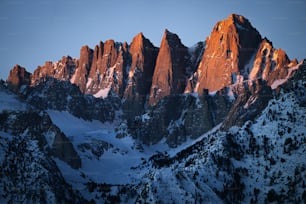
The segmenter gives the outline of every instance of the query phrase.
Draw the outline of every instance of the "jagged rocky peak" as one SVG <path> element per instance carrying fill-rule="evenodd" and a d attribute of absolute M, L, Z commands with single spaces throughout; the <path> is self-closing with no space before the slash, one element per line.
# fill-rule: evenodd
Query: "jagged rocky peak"
<path fill-rule="evenodd" d="M 186 73 L 186 69 L 188 65 L 188 50 L 181 42 L 180 38 L 176 34 L 172 33 L 166 29 L 163 36 L 160 47 L 155 67 L 151 89 L 149 101 L 149 105 L 154 105 L 162 98 L 171 94 L 176 94 L 183 93 L 184 89 L 185 89 L 187 77 Z"/>
<path fill-rule="evenodd" d="M 147 40 L 144 36 L 142 32 L 141 32 L 137 34 L 133 39 L 131 43 L 130 50 L 131 53 L 140 52 L 143 48 L 144 44 L 144 40 Z"/>
<path fill-rule="evenodd" d="M 165 39 L 167 43 L 171 46 L 173 46 L 177 44 L 182 44 L 180 39 L 178 35 L 169 31 L 168 29 L 165 29 L 163 37 L 162 41 L 163 40 Z"/>
<path fill-rule="evenodd" d="M 287 69 L 290 62 L 290 61 L 286 53 L 281 49 L 274 49 L 272 43 L 268 39 L 264 38 L 261 43 L 257 52 L 253 67 L 249 75 L 249 79 L 254 80 L 260 77 L 265 80 L 269 82 L 268 83 L 270 86 L 275 80 L 285 78 L 287 75 Z M 290 66 L 292 66 L 295 64 L 293 60 Z"/>
<path fill-rule="evenodd" d="M 31 84 L 35 85 L 39 83 L 42 79 L 44 79 L 49 76 L 52 77 L 53 75 L 53 65 L 51 61 L 46 61 L 44 65 L 42 66 L 38 66 L 34 71 Z"/>
<path fill-rule="evenodd" d="M 126 55 L 128 48 L 127 43 L 117 43 L 111 39 L 104 42 L 104 43 L 100 42 L 100 45 L 95 48 L 93 61 L 88 78 L 86 85 L 85 93 L 91 94 L 97 97 L 106 97 L 108 94 L 110 89 L 113 89 L 118 95 L 122 94 L 124 87 L 124 83 L 125 71 Z"/>
<path fill-rule="evenodd" d="M 67 81 L 70 80 L 74 73 L 76 69 L 78 63 L 78 59 L 73 58 L 69 56 L 63 56 L 61 60 L 54 62 L 48 61 L 47 60 L 43 66 L 38 66 L 34 71 L 31 81 L 31 85 L 33 86 L 38 85 L 43 78 L 43 81 L 46 77 L 50 77 L 55 78 L 59 80 L 63 80 Z"/>
<path fill-rule="evenodd" d="M 100 45 L 96 45 L 94 50 L 92 63 L 87 81 L 86 86 L 86 93 L 90 93 L 94 94 L 100 89 L 101 89 L 100 84 L 106 69 L 105 64 L 109 63 L 104 61 L 106 61 L 106 59 L 104 57 L 104 49 L 109 49 L 110 41 L 109 41 L 106 46 L 101 40 L 99 44 Z"/>
<path fill-rule="evenodd" d="M 8 77 L 7 81 L 9 85 L 12 90 L 16 91 L 23 85 L 30 85 L 31 81 L 31 78 L 32 74 L 28 72 L 27 72 L 25 68 L 20 66 L 21 65 L 16 64 L 10 72 Z"/>
<path fill-rule="evenodd" d="M 121 98 L 123 95 L 126 85 L 127 71 L 127 67 L 129 63 L 129 59 L 130 57 L 128 51 L 128 46 L 127 42 L 123 42 L 125 43 L 115 43 L 116 48 L 117 52 L 118 52 L 116 61 L 114 66 L 109 68 L 109 73 L 114 73 L 109 76 L 109 80 L 105 80 L 110 82 L 107 83 L 108 88 L 110 86 L 109 84 L 111 81 L 111 90 L 116 93 L 115 94 Z"/>
<path fill-rule="evenodd" d="M 235 14 L 231 14 L 228 18 L 217 23 L 214 27 L 210 35 L 206 40 L 206 47 L 197 71 L 199 78 L 194 92 L 203 93 L 204 89 L 208 89 L 210 91 L 216 91 L 232 83 L 232 74 L 240 74 L 243 70 L 245 66 L 250 60 L 252 56 L 256 52 L 261 40 L 261 37 L 257 30 L 253 27 L 247 19 L 242 16 Z"/>

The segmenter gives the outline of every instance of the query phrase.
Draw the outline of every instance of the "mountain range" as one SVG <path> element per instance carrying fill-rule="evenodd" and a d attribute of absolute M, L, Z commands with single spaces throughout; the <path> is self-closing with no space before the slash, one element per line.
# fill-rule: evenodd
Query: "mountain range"
<path fill-rule="evenodd" d="M 137 34 L 130 43 L 111 40 L 101 42 L 92 49 L 86 45 L 81 47 L 79 59 L 64 55 L 61 60 L 54 62 L 48 61 L 30 73 L 19 64 L 12 68 L 6 81 L 1 81 L 0 88 L 1 99 L 0 119 L 1 159 L 1 190 L 0 201 L 6 202 L 95 203 L 107 202 L 114 203 L 172 203 L 207 203 L 241 203 L 286 202 L 301 203 L 306 202 L 306 160 L 305 147 L 306 114 L 305 77 L 306 61 L 290 60 L 283 49 L 275 49 L 271 41 L 261 35 L 244 16 L 232 14 L 227 18 L 216 23 L 209 37 L 191 47 L 184 46 L 178 35 L 165 29 L 159 48 L 154 46 L 142 33 Z"/>

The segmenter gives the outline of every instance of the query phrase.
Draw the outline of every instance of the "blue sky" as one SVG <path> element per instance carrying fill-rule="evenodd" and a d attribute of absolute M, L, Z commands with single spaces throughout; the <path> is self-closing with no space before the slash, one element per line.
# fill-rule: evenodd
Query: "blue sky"
<path fill-rule="evenodd" d="M 291 58 L 296 58 L 300 60 L 306 57 L 306 0 L 261 0 L 257 1 L 239 0 L 132 0 L 92 0 L 88 1 L 68 0 L 64 1 L 56 0 L 0 0 L 0 78 L 6 79 L 11 68 L 16 64 L 26 67 L 31 73 L 38 65 L 42 65 L 48 60 L 55 61 L 66 55 L 78 58 L 80 47 L 86 44 L 93 48 L 100 40 L 104 41 L 110 39 L 120 42 L 126 41 L 130 43 L 132 39 L 137 33 L 142 32 L 155 46 L 159 46 L 165 28 L 179 35 L 183 43 L 187 46 L 191 46 L 199 41 L 204 41 L 206 37 L 210 35 L 212 29 L 216 22 L 228 17 L 232 13 L 240 14 L 246 17 L 258 31 L 272 41 L 275 48 L 283 48 Z"/>

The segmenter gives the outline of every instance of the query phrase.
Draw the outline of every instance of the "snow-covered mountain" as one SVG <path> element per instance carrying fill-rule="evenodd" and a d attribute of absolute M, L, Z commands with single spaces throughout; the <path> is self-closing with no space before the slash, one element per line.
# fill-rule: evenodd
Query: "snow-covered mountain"
<path fill-rule="evenodd" d="M 166 29 L 159 49 L 155 47 L 142 33 L 137 34 L 131 43 L 117 43 L 112 40 L 101 42 L 93 50 L 86 45 L 81 48 L 79 59 L 66 56 L 57 62 L 46 62 L 31 74 L 18 64 L 12 69 L 7 81 L 0 82 L 0 202 L 61 203 L 243 203 L 306 203 L 306 135 L 305 110 L 306 61 L 291 61 L 283 50 L 274 48 L 270 41 L 262 37 L 246 18 L 232 13 L 228 18 L 217 23 L 207 40 L 189 48 L 183 45 L 177 35 Z"/>

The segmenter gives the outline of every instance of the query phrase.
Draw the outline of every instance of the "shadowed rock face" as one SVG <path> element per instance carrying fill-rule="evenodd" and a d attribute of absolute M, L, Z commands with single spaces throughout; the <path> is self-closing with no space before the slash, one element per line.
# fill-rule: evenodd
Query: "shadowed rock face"
<path fill-rule="evenodd" d="M 191 67 L 190 65 L 190 70 L 187 70 L 188 78 L 185 90 L 184 89 L 184 93 L 193 93 L 196 86 L 198 78 L 198 76 L 197 69 L 203 56 L 203 54 L 205 50 L 205 42 L 198 42 L 197 44 L 190 48 L 189 47 L 190 61 Z"/>
<path fill-rule="evenodd" d="M 96 98 L 90 95 L 83 94 L 76 85 L 70 83 L 66 81 L 62 81 L 52 78 L 46 78 L 45 80 L 36 86 L 32 87 L 28 87 L 21 95 L 26 102 L 34 107 L 39 110 L 45 110 L 49 109 L 63 111 L 67 111 L 77 117 L 80 117 L 86 120 L 93 120 L 91 119 L 99 120 L 103 122 L 108 121 L 113 121 L 115 116 L 115 111 L 119 109 L 120 100 L 118 98 L 110 97 L 106 99 Z"/>
<path fill-rule="evenodd" d="M 99 86 L 102 76 L 105 70 L 103 70 L 102 60 L 103 60 L 104 43 L 101 40 L 99 44 L 100 45 L 96 45 L 94 50 L 93 55 L 92 63 L 88 78 L 91 78 L 91 83 L 88 83 L 87 81 L 86 88 L 86 92 L 89 92 L 96 93 L 100 87 Z"/>
<path fill-rule="evenodd" d="M 229 112 L 224 120 L 221 128 L 224 130 L 228 130 L 231 127 L 235 125 L 240 126 L 244 124 L 248 120 L 253 120 L 267 105 L 269 101 L 273 96 L 271 88 L 267 85 L 265 81 L 260 79 L 250 82 L 246 81 L 245 83 L 238 84 L 233 87 L 233 91 L 237 98 L 233 104 Z"/>
<path fill-rule="evenodd" d="M 208 94 L 207 92 L 200 97 L 190 94 L 181 94 L 177 95 L 173 94 L 165 97 L 143 115 L 137 117 L 128 124 L 132 135 L 145 144 L 154 144 L 165 138 L 168 145 L 174 147 L 179 144 L 186 142 L 187 138 L 196 138 L 209 130 L 216 125 L 222 122 L 231 107 L 232 101 L 230 100 L 226 89 L 223 89 L 213 96 Z"/>
<path fill-rule="evenodd" d="M 232 13 L 227 19 L 219 22 L 215 25 L 211 34 L 206 41 L 206 46 L 203 57 L 198 68 L 199 80 L 194 92 L 203 93 L 204 88 L 210 91 L 216 91 L 232 83 L 232 73 L 239 73 L 249 61 L 252 55 L 256 51 L 261 40 L 261 36 L 256 29 L 252 27 L 248 20 L 241 16 Z"/>
<path fill-rule="evenodd" d="M 59 158 L 64 161 L 68 164 L 73 168 L 77 169 L 81 167 L 81 160 L 79 156 L 75 150 L 72 144 L 69 140 L 64 134 L 60 132 L 61 133 L 56 134 L 54 140 L 52 147 L 52 153 L 54 156 Z"/>
<path fill-rule="evenodd" d="M 45 149 L 49 149 L 52 156 L 57 157 L 68 164 L 73 168 L 77 169 L 81 167 L 81 160 L 79 156 L 75 150 L 73 146 L 66 136 L 62 133 L 58 127 L 53 124 L 50 118 L 47 114 L 43 112 L 39 113 L 32 111 L 26 111 L 24 112 L 11 112 L 1 113 L 1 126 L 0 130 L 5 132 L 6 131 L 11 132 L 12 135 L 20 136 L 21 135 L 26 135 L 33 139 L 37 140 L 39 146 L 42 151 Z M 5 118 L 2 116 L 6 114 Z M 13 117 L 15 119 L 9 119 Z M 48 142 L 47 138 L 48 136 Z"/>
<path fill-rule="evenodd" d="M 158 55 L 154 72 L 152 85 L 150 95 L 149 104 L 154 105 L 162 98 L 169 95 L 183 93 L 186 86 L 187 75 L 186 74 L 186 69 L 188 65 L 188 51 L 186 47 L 182 43 L 177 35 L 165 30 Z"/>

